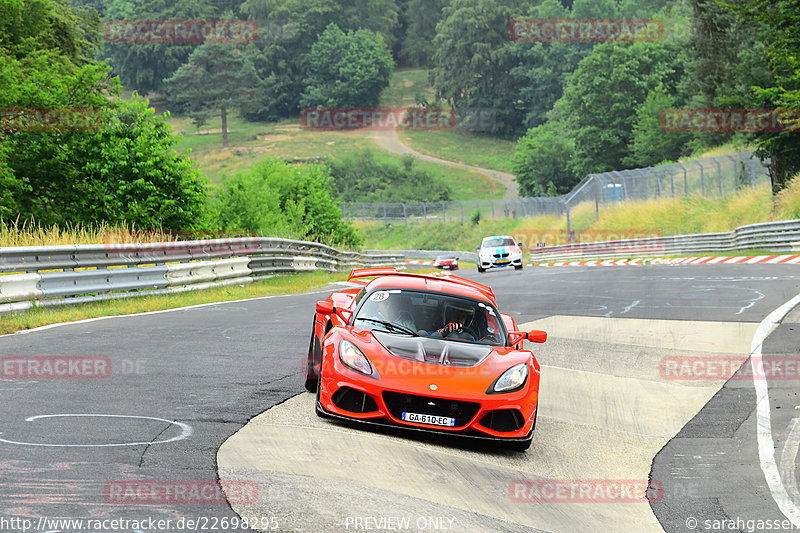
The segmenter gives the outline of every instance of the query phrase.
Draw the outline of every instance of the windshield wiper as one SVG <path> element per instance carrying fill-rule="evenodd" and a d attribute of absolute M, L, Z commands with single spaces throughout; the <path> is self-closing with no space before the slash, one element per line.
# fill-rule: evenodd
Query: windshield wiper
<path fill-rule="evenodd" d="M 399 324 L 395 324 L 391 322 L 381 320 L 369 318 L 358 317 L 356 320 L 360 320 L 372 322 L 377 324 L 382 325 L 392 330 L 399 332 L 408 334 L 416 337 L 421 336 L 416 332 Z"/>

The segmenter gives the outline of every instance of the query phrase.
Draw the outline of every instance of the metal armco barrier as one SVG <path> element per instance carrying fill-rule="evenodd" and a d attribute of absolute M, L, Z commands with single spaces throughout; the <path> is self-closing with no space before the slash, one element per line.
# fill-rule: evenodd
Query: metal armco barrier
<path fill-rule="evenodd" d="M 317 243 L 286 239 L 249 237 L 240 238 L 154 243 L 139 243 L 13 247 L 0 248 L 0 313 L 25 310 L 37 305 L 50 306 L 152 294 L 161 294 L 203 289 L 222 285 L 241 284 L 283 273 L 319 270 L 333 271 L 372 266 L 400 266 L 405 258 L 399 253 L 365 254 L 343 251 Z"/>
<path fill-rule="evenodd" d="M 683 254 L 742 251 L 752 249 L 758 249 L 775 252 L 800 252 L 800 220 L 788 220 L 788 221 L 761 223 L 742 226 L 730 232 L 657 237 L 597 242 L 581 242 L 542 248 L 530 248 L 530 259 L 533 263 L 590 259 L 607 259 L 676 256 Z"/>

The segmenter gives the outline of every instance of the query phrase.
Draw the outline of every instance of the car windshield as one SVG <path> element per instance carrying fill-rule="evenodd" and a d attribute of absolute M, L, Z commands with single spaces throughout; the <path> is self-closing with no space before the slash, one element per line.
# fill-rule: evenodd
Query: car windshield
<path fill-rule="evenodd" d="M 455 258 L 452 256 L 445 255 L 443 256 L 437 256 L 436 259 L 441 261 L 444 260 L 451 260 Z"/>
<path fill-rule="evenodd" d="M 486 248 L 495 247 L 512 246 L 516 246 L 515 241 L 511 238 L 487 238 L 482 242 L 482 247 Z"/>
<path fill-rule="evenodd" d="M 374 291 L 365 299 L 352 324 L 365 329 L 382 331 L 395 334 L 426 337 L 497 346 L 505 345 L 506 332 L 498 311 L 489 303 L 445 294 L 395 289 Z M 440 331 L 448 324 L 460 324 L 462 327 L 449 331 Z"/>

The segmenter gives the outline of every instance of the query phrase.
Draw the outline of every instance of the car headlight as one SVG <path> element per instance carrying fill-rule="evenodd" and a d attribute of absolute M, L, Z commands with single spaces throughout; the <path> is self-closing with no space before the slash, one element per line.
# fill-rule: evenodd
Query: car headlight
<path fill-rule="evenodd" d="M 339 347 L 339 356 L 342 363 L 353 370 L 366 375 L 373 375 L 373 368 L 367 357 L 352 343 L 346 340 L 342 340 Z"/>
<path fill-rule="evenodd" d="M 495 382 L 488 392 L 493 393 L 507 392 L 521 388 L 526 382 L 528 375 L 528 367 L 526 363 L 522 363 L 512 367 L 503 373 Z"/>

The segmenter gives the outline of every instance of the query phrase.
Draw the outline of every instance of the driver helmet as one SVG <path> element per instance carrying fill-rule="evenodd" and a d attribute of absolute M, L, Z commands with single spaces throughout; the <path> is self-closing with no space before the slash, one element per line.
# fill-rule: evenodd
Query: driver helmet
<path fill-rule="evenodd" d="M 472 322 L 475 311 L 474 307 L 468 304 L 451 303 L 446 304 L 444 311 L 444 320 L 445 324 L 452 323 L 461 323 L 464 327 L 468 327 Z"/>

